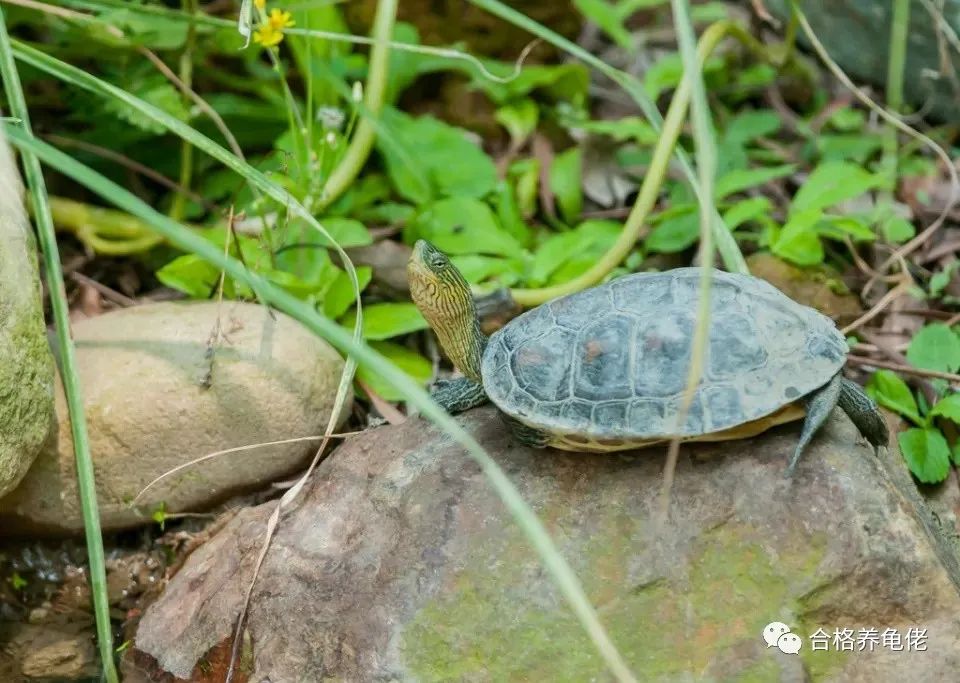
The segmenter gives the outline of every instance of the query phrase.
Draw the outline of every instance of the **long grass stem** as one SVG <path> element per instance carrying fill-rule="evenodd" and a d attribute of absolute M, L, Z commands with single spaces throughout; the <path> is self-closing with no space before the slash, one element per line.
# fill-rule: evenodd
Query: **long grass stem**
<path fill-rule="evenodd" d="M 114 661 L 113 642 L 106 582 L 105 561 L 91 452 L 73 342 L 70 331 L 69 311 L 56 238 L 40 162 L 30 150 L 22 150 L 22 159 L 40 244 L 55 326 L 60 358 L 60 371 L 68 406 L 75 454 L 81 510 L 83 518 L 89 565 L 89 580 L 95 617 L 98 642 L 104 677 L 109 683 L 119 681 Z M 0 8 L 0 73 L 12 115 L 21 120 L 18 131 L 23 139 L 34 140 L 30 120 L 3 13 Z"/>

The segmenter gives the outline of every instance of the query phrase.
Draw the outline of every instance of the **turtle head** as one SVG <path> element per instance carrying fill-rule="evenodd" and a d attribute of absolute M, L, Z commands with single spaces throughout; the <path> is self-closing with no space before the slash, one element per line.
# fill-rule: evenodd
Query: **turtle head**
<path fill-rule="evenodd" d="M 485 339 L 480 331 L 475 306 L 470 287 L 460 272 L 451 262 L 448 257 L 427 241 L 421 239 L 416 242 L 408 264 L 408 280 L 413 301 L 436 334 L 441 345 L 450 359 L 464 375 L 477 382 L 481 382 L 480 365 Z"/>

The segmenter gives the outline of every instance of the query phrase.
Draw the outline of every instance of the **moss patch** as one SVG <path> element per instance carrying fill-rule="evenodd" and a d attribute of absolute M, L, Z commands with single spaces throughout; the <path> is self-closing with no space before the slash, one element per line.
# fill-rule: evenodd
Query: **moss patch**
<path fill-rule="evenodd" d="M 568 537 L 563 554 L 579 559 L 577 571 L 612 638 L 641 680 L 680 678 L 683 674 L 705 675 L 722 680 L 771 680 L 771 672 L 779 671 L 774 652 L 766 651 L 760 638 L 762 628 L 774 618 L 789 622 L 796 612 L 792 589 L 803 585 L 824 556 L 825 542 L 806 539 L 790 548 L 790 557 L 772 557 L 757 529 L 733 523 L 704 534 L 696 542 L 686 563 L 690 570 L 687 579 L 666 578 L 629 586 L 642 548 L 637 521 L 626 517 L 612 518 L 599 530 L 591 530 L 580 543 Z M 403 656 L 408 667 L 421 680 L 531 680 L 580 681 L 603 677 L 604 668 L 587 637 L 549 581 L 517 533 L 505 530 L 501 536 L 475 537 L 464 569 L 456 573 L 441 594 L 419 610 L 402 634 Z"/>

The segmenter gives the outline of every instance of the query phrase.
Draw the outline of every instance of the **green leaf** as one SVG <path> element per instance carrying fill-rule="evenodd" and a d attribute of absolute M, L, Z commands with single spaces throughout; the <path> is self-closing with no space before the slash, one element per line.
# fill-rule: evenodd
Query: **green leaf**
<path fill-rule="evenodd" d="M 954 393 L 943 398 L 930 410 L 929 417 L 938 416 L 944 417 L 960 425 L 960 394 Z"/>
<path fill-rule="evenodd" d="M 672 253 L 682 251 L 696 242 L 699 238 L 700 222 L 696 206 L 692 205 L 674 207 L 670 212 L 671 216 L 657 223 L 645 241 L 646 248 L 651 252 Z"/>
<path fill-rule="evenodd" d="M 882 135 L 861 133 L 859 134 L 824 134 L 816 137 L 816 147 L 822 162 L 851 161 L 862 165 L 881 149 L 883 143 Z"/>
<path fill-rule="evenodd" d="M 483 60 L 484 65 L 493 73 L 506 78 L 506 82 L 497 82 L 476 73 L 476 69 L 471 67 L 470 74 L 473 78 L 470 86 L 485 92 L 492 101 L 498 105 L 535 92 L 550 99 L 577 102 L 585 99 L 589 82 L 589 73 L 584 65 L 571 62 L 560 65 L 525 65 L 518 75 L 514 76 L 514 64 Z"/>
<path fill-rule="evenodd" d="M 451 257 L 452 262 L 470 284 L 478 284 L 487 280 L 494 278 L 499 286 L 510 286 L 518 281 L 523 271 L 522 263 L 520 260 L 474 254 L 466 254 Z"/>
<path fill-rule="evenodd" d="M 893 243 L 902 243 L 911 239 L 915 236 L 916 232 L 915 226 L 908 220 L 891 212 L 887 218 L 880 223 L 879 227 L 886 241 Z"/>
<path fill-rule="evenodd" d="M 752 197 L 738 202 L 723 212 L 723 218 L 724 222 L 731 231 L 743 224 L 747 222 L 757 220 L 758 218 L 768 216 L 772 208 L 772 204 L 768 198 L 764 197 Z"/>
<path fill-rule="evenodd" d="M 817 230 L 820 235 L 842 241 L 846 235 L 857 241 L 873 241 L 877 238 L 875 234 L 862 218 L 852 215 L 848 216 L 824 215 L 822 220 L 817 225 Z"/>
<path fill-rule="evenodd" d="M 954 274 L 960 266 L 960 260 L 954 259 L 931 277 L 929 283 L 929 292 L 932 297 L 939 297 L 950 283 Z"/>
<path fill-rule="evenodd" d="M 879 177 L 866 171 L 860 165 L 839 161 L 822 163 L 816 167 L 793 198 L 790 208 L 791 214 L 818 209 L 822 210 L 836 205 L 847 200 L 852 199 L 877 186 L 880 181 Z"/>
<path fill-rule="evenodd" d="M 644 119 L 632 115 L 618 119 L 577 121 L 572 127 L 590 133 L 608 136 L 618 142 L 624 142 L 632 140 L 643 146 L 653 145 L 659 140 L 659 133 Z"/>
<path fill-rule="evenodd" d="M 782 258 L 798 265 L 815 265 L 821 263 L 824 258 L 824 251 L 815 227 L 823 215 L 818 209 L 812 209 L 794 214 L 783 227 L 772 247 L 773 252 Z"/>
<path fill-rule="evenodd" d="M 363 308 L 363 320 L 362 331 L 364 339 L 375 340 L 383 340 L 427 328 L 428 324 L 414 304 L 407 302 L 372 304 Z M 346 328 L 352 328 L 356 320 L 356 311 L 351 311 L 341 322 Z"/>
<path fill-rule="evenodd" d="M 496 208 L 500 226 L 520 243 L 524 245 L 529 243 L 532 233 L 525 221 L 519 206 L 514 185 L 507 180 L 503 180 L 498 183 L 496 196 L 493 201 Z"/>
<path fill-rule="evenodd" d="M 408 227 L 404 234 L 406 242 L 412 243 L 415 238 L 427 239 L 445 253 L 453 255 L 479 253 L 515 257 L 522 253 L 522 247 L 512 235 L 501 228 L 492 210 L 484 203 L 474 199 L 458 197 L 441 200 L 427 206 Z"/>
<path fill-rule="evenodd" d="M 736 169 L 729 171 L 718 178 L 715 190 L 715 196 L 718 201 L 727 196 L 768 182 L 792 174 L 796 169 L 796 165 L 789 164 L 780 166 L 745 169 Z"/>
<path fill-rule="evenodd" d="M 592 241 L 592 236 L 582 231 L 572 231 L 564 233 L 552 235 L 539 246 L 534 253 L 534 259 L 527 280 L 529 286 L 542 286 L 556 270 L 573 256 L 587 247 Z"/>
<path fill-rule="evenodd" d="M 405 347 L 391 342 L 379 341 L 371 341 L 370 346 L 391 361 L 416 383 L 423 385 L 430 381 L 432 374 L 432 365 L 429 360 Z M 387 401 L 402 401 L 407 399 L 403 393 L 394 389 L 390 384 L 384 381 L 380 374 L 367 369 L 363 364 L 357 367 L 356 377 Z"/>
<path fill-rule="evenodd" d="M 217 284 L 220 275 L 218 270 L 207 262 L 194 254 L 189 254 L 178 257 L 157 271 L 156 275 L 159 281 L 166 286 L 184 293 L 192 298 L 201 299 L 209 298 Z"/>
<path fill-rule="evenodd" d="M 551 165 L 549 183 L 563 218 L 568 224 L 574 224 L 579 218 L 583 206 L 582 182 L 582 153 L 580 147 L 573 147 L 555 156 Z"/>
<path fill-rule="evenodd" d="M 495 111 L 494 116 L 495 120 L 507 129 L 514 147 L 518 147 L 535 131 L 539 118 L 539 109 L 535 102 L 527 97 L 506 104 Z"/>
<path fill-rule="evenodd" d="M 416 204 L 424 204 L 435 198 L 450 196 L 478 198 L 492 192 L 496 183 L 496 169 L 492 160 L 475 144 L 468 139 L 466 131 L 449 125 L 430 116 L 412 117 L 389 107 L 384 110 L 381 121 L 384 130 L 378 137 L 378 149 L 384 158 L 391 181 L 400 195 Z"/>
<path fill-rule="evenodd" d="M 912 428 L 899 434 L 898 439 L 904 457 L 910 470 L 919 481 L 930 484 L 942 482 L 949 472 L 951 452 L 944 436 L 937 430 L 929 427 L 924 429 Z"/>
<path fill-rule="evenodd" d="M 551 285 L 566 282 L 580 275 L 594 265 L 599 258 L 610 248 L 620 235 L 622 231 L 622 224 L 616 221 L 596 219 L 585 220 L 571 232 L 584 236 L 585 241 L 581 243 L 581 249 L 573 254 L 554 271 L 546 284 Z"/>
<path fill-rule="evenodd" d="M 911 391 L 904 381 L 893 372 L 886 370 L 878 370 L 870 379 L 867 385 L 867 393 L 879 404 L 899 414 L 908 418 L 917 424 L 923 424 L 916 401 Z"/>
<path fill-rule="evenodd" d="M 954 373 L 960 368 L 960 338 L 946 325 L 942 323 L 932 323 L 925 326 L 918 331 L 911 341 L 906 354 L 908 361 L 916 367 L 934 371 Z"/>
<path fill-rule="evenodd" d="M 357 220 L 339 217 L 327 217 L 320 219 L 321 224 L 330 234 L 334 241 L 343 248 L 366 246 L 372 244 L 372 237 L 364 224 Z M 313 240 L 326 247 L 333 247 L 333 244 L 320 233 L 316 233 Z"/>
<path fill-rule="evenodd" d="M 851 107 L 841 107 L 833 112 L 830 116 L 828 120 L 829 125 L 837 130 L 846 132 L 860 130 L 863 128 L 866 122 L 866 116 L 862 110 Z"/>
<path fill-rule="evenodd" d="M 516 200 L 522 216 L 529 217 L 536 213 L 539 184 L 539 178 L 540 164 L 538 159 L 521 159 L 511 164 L 507 177 L 515 181 L 515 192 Z"/>
<path fill-rule="evenodd" d="M 324 294 L 323 301 L 323 311 L 325 316 L 331 319 L 336 319 L 343 315 L 353 304 L 355 300 L 354 290 L 348 274 L 343 271 L 338 271 L 336 278 L 332 281 Z M 372 268 L 368 266 L 357 266 L 356 273 L 361 293 L 370 282 L 372 275 Z"/>
<path fill-rule="evenodd" d="M 625 18 L 615 5 L 605 0 L 574 0 L 574 4 L 579 11 L 602 30 L 622 48 L 630 52 L 635 52 L 636 47 L 629 31 L 627 31 L 623 24 Z"/>

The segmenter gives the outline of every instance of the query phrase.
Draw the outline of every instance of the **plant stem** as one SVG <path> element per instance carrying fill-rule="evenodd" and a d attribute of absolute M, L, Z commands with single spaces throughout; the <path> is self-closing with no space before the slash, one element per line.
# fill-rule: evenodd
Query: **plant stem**
<path fill-rule="evenodd" d="M 46 190 L 40 162 L 34 154 L 22 149 L 22 159 L 38 233 L 58 342 L 61 374 L 68 406 L 77 468 L 78 486 L 84 525 L 89 565 L 89 578 L 104 678 L 110 683 L 119 681 L 114 661 L 113 642 L 106 585 L 105 562 L 96 493 L 95 479 L 73 343 L 70 332 L 69 311 L 53 223 L 46 197 Z M 0 71 L 11 113 L 21 120 L 22 134 L 27 140 L 34 140 L 28 112 L 12 51 L 3 13 L 0 8 Z"/>
<path fill-rule="evenodd" d="M 320 208 L 328 206 L 338 198 L 356 178 L 368 158 L 376 137 L 376 128 L 373 119 L 379 116 L 383 106 L 387 83 L 390 49 L 389 42 L 392 36 L 398 2 L 397 0 L 379 0 L 373 26 L 372 34 L 375 44 L 371 49 L 368 75 L 364 90 L 364 115 L 356 129 L 343 156 L 325 184 L 319 203 Z"/>
<path fill-rule="evenodd" d="M 180 221 L 183 217 L 187 200 L 187 196 L 192 178 L 193 164 L 193 146 L 187 140 L 181 140 L 181 151 L 179 185 L 180 189 L 175 196 L 170 209 L 169 215 L 173 220 Z M 196 24 L 194 20 L 197 11 L 196 0 L 182 0 L 182 7 L 184 12 L 189 13 L 191 20 L 188 25 L 184 48 L 180 58 L 180 69 L 179 78 L 187 90 L 192 89 L 193 59 L 193 52 L 196 40 Z M 185 107 L 189 110 L 191 103 L 190 98 L 186 93 L 182 93 L 181 99 Z"/>
<path fill-rule="evenodd" d="M 888 108 L 899 114 L 903 106 L 903 89 L 910 11 L 910 0 L 893 0 L 893 10 L 890 37 L 886 95 Z M 887 189 L 891 194 L 896 190 L 898 159 L 898 148 L 897 129 L 889 124 L 885 130 L 884 141 L 883 166 Z"/>
<path fill-rule="evenodd" d="M 510 294 L 518 304 L 527 307 L 539 305 L 545 302 L 597 284 L 630 253 L 641 236 L 647 218 L 656 202 L 685 120 L 691 96 L 691 81 L 685 77 L 677 88 L 665 117 L 658 141 L 635 203 L 616 242 L 591 268 L 581 275 L 560 285 L 535 289 L 513 289 Z M 699 41 L 697 52 L 701 67 L 707 57 L 731 30 L 733 25 L 728 22 L 720 22 L 708 27 Z M 717 225 L 730 240 L 730 232 L 713 209 L 712 213 L 714 232 L 718 232 Z M 699 197 L 699 183 L 695 178 L 693 183 Z M 713 198 L 701 198 L 711 203 Z"/>

